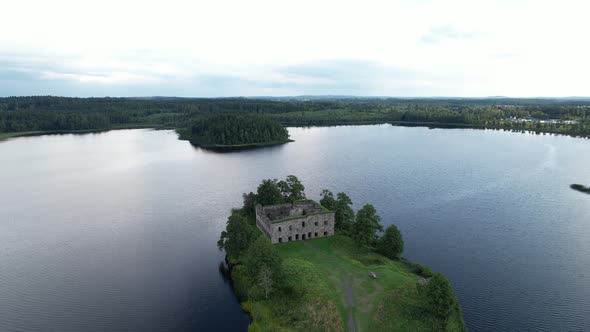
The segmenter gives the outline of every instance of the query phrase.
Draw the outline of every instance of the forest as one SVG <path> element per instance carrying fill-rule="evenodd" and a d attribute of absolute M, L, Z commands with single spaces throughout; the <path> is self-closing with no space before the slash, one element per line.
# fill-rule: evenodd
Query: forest
<path fill-rule="evenodd" d="M 186 138 L 194 145 L 206 147 L 209 146 L 237 146 L 284 143 L 289 141 L 289 135 L 287 130 L 277 122 L 267 117 L 254 114 L 221 114 L 198 119 L 192 122 L 188 135 L 181 135 L 181 138 Z"/>
<path fill-rule="evenodd" d="M 194 124 L 213 115 L 234 113 L 266 115 L 284 126 L 297 126 L 384 123 L 407 125 L 454 126 L 483 128 L 500 128 L 517 131 L 521 130 L 562 134 L 576 136 L 590 136 L 590 99 L 521 99 L 499 98 L 468 99 L 428 98 L 409 99 L 403 98 L 304 97 L 284 98 L 184 98 L 162 97 L 138 98 L 75 98 L 44 96 L 0 98 L 0 133 L 98 130 L 143 127 L 184 129 L 193 131 Z M 550 119 L 558 121 L 542 121 Z"/>

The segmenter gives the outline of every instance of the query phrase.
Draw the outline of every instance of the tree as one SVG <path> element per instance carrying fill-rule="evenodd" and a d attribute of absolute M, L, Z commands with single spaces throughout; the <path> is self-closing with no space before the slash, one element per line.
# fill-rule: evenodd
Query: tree
<path fill-rule="evenodd" d="M 243 193 L 242 198 L 243 196 L 243 210 L 246 215 L 250 215 L 251 216 L 255 214 L 255 208 L 257 197 L 256 193 L 251 192 L 249 193 Z"/>
<path fill-rule="evenodd" d="M 259 235 L 257 231 L 253 226 L 249 225 L 247 219 L 236 211 L 232 211 L 232 213 L 228 219 L 225 231 L 222 231 L 218 244 L 220 250 L 224 249 L 228 256 L 235 259 L 239 259 L 241 256 L 248 248 L 251 244 Z"/>
<path fill-rule="evenodd" d="M 282 180 L 278 182 L 278 186 L 281 191 L 283 197 L 283 201 L 288 202 L 293 202 L 299 200 L 305 199 L 305 194 L 304 192 L 305 188 L 303 184 L 299 180 L 295 175 L 288 175 L 286 180 Z"/>
<path fill-rule="evenodd" d="M 243 265 L 245 266 L 247 274 L 251 280 L 256 280 L 263 266 L 271 271 L 275 285 L 277 285 L 282 278 L 282 260 L 278 252 L 272 245 L 269 239 L 264 236 L 259 236 L 249 247 L 244 254 L 243 259 Z"/>
<path fill-rule="evenodd" d="M 262 265 L 259 272 L 257 277 L 258 285 L 264 290 L 265 294 L 265 298 L 268 299 L 268 294 L 273 291 L 272 290 L 273 282 L 273 277 L 272 272 L 266 265 Z"/>
<path fill-rule="evenodd" d="M 384 235 L 378 240 L 377 244 L 377 248 L 378 252 L 391 259 L 399 259 L 403 251 L 404 244 L 401 233 L 398 228 L 394 225 L 390 225 L 385 231 Z"/>
<path fill-rule="evenodd" d="M 335 229 L 341 231 L 346 232 L 350 232 L 354 221 L 355 215 L 352 209 L 352 201 L 346 193 L 342 192 L 338 193 L 335 200 L 334 195 L 331 191 L 324 189 L 321 194 L 322 199 L 320 200 L 320 204 L 330 210 L 335 212 Z"/>
<path fill-rule="evenodd" d="M 335 211 L 336 203 L 336 201 L 332 192 L 326 189 L 323 189 L 321 194 L 319 195 L 322 197 L 320 201 L 320 204 L 326 208 L 331 211 Z"/>
<path fill-rule="evenodd" d="M 337 198 L 335 208 L 335 228 L 344 232 L 350 233 L 352 229 L 355 217 L 354 212 L 352 208 L 352 201 L 348 195 L 343 192 L 337 193 Z"/>
<path fill-rule="evenodd" d="M 445 319 L 448 318 L 456 303 L 456 299 L 449 281 L 440 273 L 436 273 L 430 278 L 426 288 L 426 294 L 431 312 L 435 315 Z"/>
<path fill-rule="evenodd" d="M 376 210 L 372 204 L 366 204 L 358 211 L 356 217 L 356 221 L 353 227 L 353 238 L 358 245 L 365 246 L 374 246 L 376 242 L 377 238 L 377 231 L 383 231 L 383 227 L 380 223 L 381 218 L 376 214 Z"/>
<path fill-rule="evenodd" d="M 271 205 L 276 204 L 283 203 L 283 196 L 276 179 L 270 180 L 272 179 L 264 179 L 258 187 L 256 197 L 257 198 L 256 203 L 264 205 Z"/>

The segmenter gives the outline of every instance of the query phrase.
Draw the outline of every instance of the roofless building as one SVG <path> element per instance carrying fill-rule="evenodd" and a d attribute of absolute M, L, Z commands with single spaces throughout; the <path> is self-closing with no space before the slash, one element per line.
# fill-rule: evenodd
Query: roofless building
<path fill-rule="evenodd" d="M 259 204 L 256 207 L 256 223 L 258 228 L 270 239 L 273 244 L 294 241 L 310 239 L 319 237 L 334 236 L 335 215 L 334 212 L 329 211 L 313 200 L 304 200 L 291 203 L 263 206 Z"/>

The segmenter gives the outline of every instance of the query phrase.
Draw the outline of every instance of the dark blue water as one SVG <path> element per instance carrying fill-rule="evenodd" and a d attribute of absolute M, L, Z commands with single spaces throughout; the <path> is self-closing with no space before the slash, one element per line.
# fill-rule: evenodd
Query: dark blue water
<path fill-rule="evenodd" d="M 290 128 L 294 143 L 265 149 L 222 154 L 196 149 L 169 131 L 128 130 L 94 134 L 18 138 L 0 143 L 0 331 L 164 331 L 245 330 L 248 320 L 218 269 L 223 256 L 214 245 L 231 207 L 241 205 L 241 192 L 253 190 L 261 179 L 295 174 L 306 184 L 308 196 L 317 198 L 322 188 L 348 192 L 358 208 L 365 203 L 374 203 L 385 224 L 396 223 L 402 230 L 406 245 L 405 256 L 448 275 L 461 302 L 468 328 L 473 331 L 590 331 L 590 196 L 569 189 L 569 183 L 590 183 L 590 141 L 573 138 L 477 130 L 409 128 L 384 125 L 301 129 Z"/>

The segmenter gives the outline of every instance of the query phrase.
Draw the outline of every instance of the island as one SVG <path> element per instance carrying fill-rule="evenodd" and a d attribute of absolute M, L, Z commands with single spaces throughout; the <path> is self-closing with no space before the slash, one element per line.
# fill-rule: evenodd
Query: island
<path fill-rule="evenodd" d="M 224 250 L 233 288 L 244 309 L 253 317 L 247 331 L 301 330 L 320 331 L 466 331 L 460 306 L 449 281 L 439 273 L 434 273 L 427 267 L 408 261 L 402 257 L 404 243 L 401 232 L 394 224 L 384 228 L 375 208 L 370 203 L 355 212 L 352 208 L 352 199 L 344 192 L 334 195 L 330 190 L 322 190 L 320 202 L 306 198 L 304 187 L 296 176 L 290 175 L 284 180 L 264 179 L 255 192 L 243 193 L 243 207 L 232 210 L 218 243 L 220 250 Z"/>
<path fill-rule="evenodd" d="M 279 123 L 265 116 L 250 114 L 237 114 L 221 114 L 198 119 L 192 122 L 189 129 L 181 132 L 180 138 L 188 140 L 194 145 L 200 147 L 215 150 L 235 150 L 282 144 L 290 142 L 288 131 Z"/>
<path fill-rule="evenodd" d="M 590 194 L 590 187 L 585 186 L 580 184 L 572 184 L 571 183 L 570 188 L 578 191 L 583 193 Z"/>

